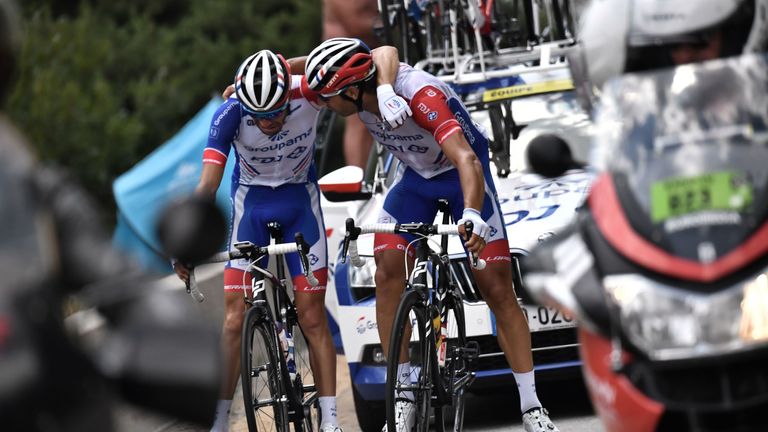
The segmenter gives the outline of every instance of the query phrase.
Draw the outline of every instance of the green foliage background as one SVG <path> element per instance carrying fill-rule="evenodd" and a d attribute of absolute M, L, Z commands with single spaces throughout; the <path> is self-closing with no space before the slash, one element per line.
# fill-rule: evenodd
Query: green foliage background
<path fill-rule="evenodd" d="M 111 186 L 113 180 L 170 137 L 215 94 L 219 94 L 231 80 L 238 65 L 245 57 L 259 49 L 268 48 L 281 52 L 287 57 L 306 54 L 319 42 L 321 26 L 321 2 L 317 0 L 24 0 L 21 4 L 24 21 L 24 41 L 17 83 L 8 103 L 9 114 L 30 139 L 42 160 L 67 167 L 110 214 L 114 208 Z"/>

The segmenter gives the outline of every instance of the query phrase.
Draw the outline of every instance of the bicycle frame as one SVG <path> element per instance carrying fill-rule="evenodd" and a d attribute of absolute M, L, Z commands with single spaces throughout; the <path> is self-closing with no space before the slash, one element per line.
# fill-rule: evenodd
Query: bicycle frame
<path fill-rule="evenodd" d="M 450 259 L 447 252 L 448 235 L 460 235 L 460 226 L 449 224 L 450 216 L 447 200 L 438 200 L 438 209 L 442 214 L 443 224 L 412 223 L 408 224 L 375 224 L 356 227 L 353 219 L 347 219 L 345 239 L 342 248 L 342 256 L 346 257 L 348 250 L 351 263 L 357 266 L 364 265 L 357 251 L 357 237 L 362 234 L 383 233 L 408 233 L 418 236 L 409 246 L 416 244 L 414 265 L 405 278 L 406 289 L 400 300 L 393 324 L 393 334 L 389 341 L 386 394 L 385 399 L 388 427 L 394 428 L 393 412 L 396 395 L 410 391 L 420 394 L 418 401 L 421 422 L 426 421 L 430 410 L 434 410 L 435 420 L 442 424 L 444 418 L 443 407 L 454 405 L 454 426 L 460 430 L 463 419 L 463 400 L 466 389 L 474 381 L 475 375 L 472 371 L 472 361 L 478 357 L 479 347 L 476 342 L 466 342 L 464 304 L 458 287 L 463 281 L 458 281 L 450 267 Z M 421 352 L 410 357 L 421 359 L 420 367 L 415 365 L 412 371 L 420 369 L 418 382 L 400 382 L 396 377 L 397 362 L 403 349 L 412 350 L 414 341 Z M 451 311 L 457 332 L 451 345 L 448 338 L 448 323 Z M 440 249 L 436 252 L 429 247 L 431 235 L 441 235 Z M 474 268 L 485 268 L 485 262 L 472 255 L 471 260 Z M 465 235 L 471 236 L 473 228 L 471 221 L 464 224 Z M 418 336 L 418 342 L 410 338 L 414 330 Z M 414 322 L 413 313 L 417 316 Z"/>
<path fill-rule="evenodd" d="M 254 264 L 263 258 L 266 254 L 259 254 L 249 257 L 249 272 L 252 276 L 251 287 L 251 299 L 245 296 L 244 302 L 252 307 L 263 307 L 268 320 L 281 326 L 275 328 L 276 332 L 285 331 L 286 337 L 292 340 L 294 335 L 290 332 L 294 325 L 300 326 L 295 304 L 289 297 L 286 284 L 285 256 L 276 256 L 275 269 L 274 274 L 267 269 L 258 267 Z M 310 394 L 305 400 L 299 400 L 295 391 L 288 391 L 291 421 L 303 421 L 304 415 L 304 408 L 314 403 L 318 396 L 315 384 L 307 385 L 302 384 L 302 394 Z M 279 224 L 271 221 L 267 226 L 270 233 L 271 244 L 278 244 L 283 242 L 283 237 Z M 270 310 L 270 304 L 265 284 L 266 280 L 270 281 L 272 289 L 272 307 Z M 285 356 L 281 356 L 281 370 L 287 371 L 287 361 Z M 293 389 L 293 385 L 291 381 L 286 388 Z M 288 347 L 291 356 L 292 342 Z"/>
<path fill-rule="evenodd" d="M 287 292 L 285 272 L 285 264 L 284 257 L 278 255 L 275 265 L 275 275 L 266 269 L 261 268 L 255 265 L 249 265 L 251 277 L 251 295 L 250 300 L 246 295 L 244 299 L 245 303 L 251 306 L 258 304 L 269 305 L 265 284 L 266 279 L 271 282 L 273 303 L 271 313 L 271 317 L 273 321 L 286 325 L 298 323 L 298 317 L 296 313 L 296 309 Z M 279 225 L 273 222 L 268 224 L 272 244 L 283 243 L 283 238 Z M 249 258 L 249 263 L 254 264 L 263 258 L 266 254 L 261 254 Z"/>
<path fill-rule="evenodd" d="M 435 329 L 433 320 L 427 321 L 425 330 L 431 344 L 436 347 L 439 337 L 441 353 L 437 352 L 430 359 L 433 363 L 430 368 L 434 372 L 432 379 L 435 384 L 435 401 L 434 406 L 452 405 L 454 390 L 464 386 L 469 386 L 474 379 L 474 374 L 469 374 L 463 377 L 461 381 L 454 382 L 450 392 L 446 391 L 446 387 L 439 368 L 445 366 L 445 361 L 448 357 L 447 349 L 448 337 L 446 324 L 448 320 L 449 305 L 453 302 L 461 302 L 457 282 L 449 270 L 450 259 L 447 253 L 448 247 L 448 235 L 441 235 L 441 251 L 437 254 L 429 247 L 427 238 L 422 237 L 416 243 L 416 254 L 413 268 L 406 282 L 406 289 L 411 289 L 419 292 L 422 303 L 428 312 L 437 312 L 433 319 L 439 316 L 440 327 Z M 443 224 L 447 224 L 451 221 L 447 201 L 440 200 L 438 206 L 439 210 L 443 215 Z M 451 361 L 448 376 L 452 382 L 456 371 L 455 361 Z M 432 287 L 430 287 L 427 268 L 431 264 Z"/>

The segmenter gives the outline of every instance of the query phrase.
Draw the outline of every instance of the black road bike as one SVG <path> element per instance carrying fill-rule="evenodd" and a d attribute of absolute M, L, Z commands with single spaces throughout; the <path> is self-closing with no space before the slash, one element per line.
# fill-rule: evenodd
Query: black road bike
<path fill-rule="evenodd" d="M 240 259 L 248 260 L 248 270 L 252 277 L 250 296 L 245 292 L 244 300 L 248 307 L 243 322 L 241 344 L 241 379 L 246 418 L 249 431 L 283 431 L 310 432 L 319 430 L 320 414 L 318 399 L 313 373 L 310 367 L 309 348 L 299 324 L 296 308 L 287 288 L 283 255 L 295 252 L 299 253 L 305 277 L 313 287 L 318 283 L 310 269 L 308 258 L 309 248 L 301 233 L 296 233 L 294 243 L 282 243 L 283 237 L 279 223 L 272 222 L 267 225 L 272 241 L 269 246 L 260 247 L 246 241 L 234 244 L 235 250 L 220 253 L 205 262 L 209 263 Z M 277 256 L 274 273 L 257 265 L 266 256 Z M 190 292 L 199 302 L 203 298 L 191 276 Z"/>
<path fill-rule="evenodd" d="M 393 322 L 387 361 L 387 377 L 385 389 L 386 418 L 387 430 L 396 431 L 396 405 L 407 392 L 412 392 L 414 399 L 410 406 L 415 410 L 416 420 L 414 430 L 418 432 L 429 430 L 430 420 L 434 419 L 433 430 L 442 431 L 449 425 L 455 432 L 463 428 L 465 392 L 475 379 L 474 362 L 479 354 L 479 344 L 467 340 L 460 278 L 452 272 L 447 251 L 448 235 L 459 235 L 459 225 L 449 224 L 448 203 L 442 199 L 438 205 L 443 215 L 443 224 L 410 223 L 406 224 L 377 224 L 356 226 L 351 218 L 346 220 L 346 235 L 342 251 L 344 258 L 348 250 L 353 265 L 363 265 L 356 248 L 358 235 L 372 233 L 409 233 L 419 237 L 415 241 L 415 262 L 410 273 Z M 398 363 L 403 349 L 408 349 L 412 368 L 409 380 L 397 380 Z M 468 239 L 472 235 L 473 223 L 468 222 L 464 225 Z M 473 256 L 473 267 L 482 268 L 485 263 Z M 441 236 L 440 244 L 430 238 L 434 235 Z M 430 248 L 429 241 L 438 246 L 437 251 Z"/>

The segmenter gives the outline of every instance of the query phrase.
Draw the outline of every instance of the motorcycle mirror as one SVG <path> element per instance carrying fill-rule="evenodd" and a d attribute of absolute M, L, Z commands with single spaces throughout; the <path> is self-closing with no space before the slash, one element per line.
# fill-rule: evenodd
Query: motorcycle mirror
<path fill-rule="evenodd" d="M 219 250 L 223 244 L 226 233 L 226 221 L 216 205 L 214 200 L 198 196 L 195 196 L 173 203 L 164 210 L 158 220 L 156 232 L 163 250 L 169 257 L 173 257 L 188 265 L 194 265 L 203 261 Z"/>
<path fill-rule="evenodd" d="M 576 161 L 573 157 L 570 147 L 567 142 L 558 135 L 552 134 L 541 134 L 531 140 L 526 149 L 526 155 L 529 166 L 533 172 L 546 177 L 558 177 L 570 169 L 584 168 L 584 163 Z"/>

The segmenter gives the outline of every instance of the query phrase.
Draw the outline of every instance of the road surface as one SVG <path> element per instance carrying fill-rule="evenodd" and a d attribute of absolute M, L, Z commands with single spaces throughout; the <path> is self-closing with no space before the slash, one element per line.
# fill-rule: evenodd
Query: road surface
<path fill-rule="evenodd" d="M 539 385 L 538 393 L 562 432 L 599 432 L 603 430 L 593 413 L 584 389 L 577 382 L 570 385 L 553 385 L 548 383 Z M 467 399 L 467 409 L 465 417 L 465 431 L 521 431 L 519 408 L 516 396 L 510 388 L 508 393 L 501 392 L 479 395 L 470 395 Z M 187 424 L 174 419 L 160 416 L 128 406 L 123 406 L 119 411 L 116 428 L 121 432 L 207 432 L 208 428 L 202 426 Z M 223 315 L 222 290 L 222 278 L 217 266 L 199 271 L 198 282 L 207 299 L 199 305 L 201 315 L 220 323 Z M 338 411 L 341 425 L 345 432 L 360 432 L 355 414 L 347 366 L 343 355 L 338 355 L 337 360 L 337 383 Z M 230 418 L 230 432 L 247 432 L 239 388 L 235 397 Z M 183 285 L 171 277 L 167 279 L 170 289 L 182 289 Z"/>

